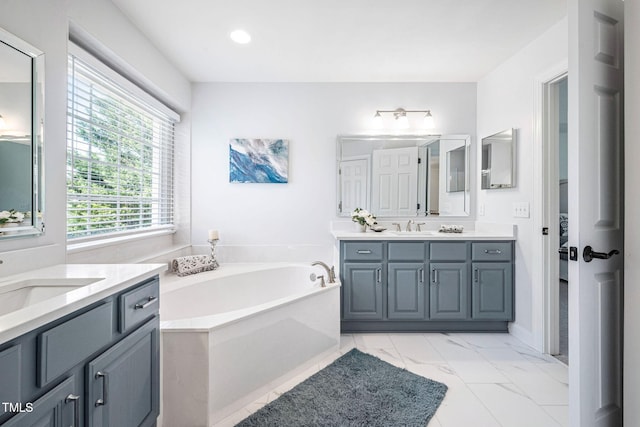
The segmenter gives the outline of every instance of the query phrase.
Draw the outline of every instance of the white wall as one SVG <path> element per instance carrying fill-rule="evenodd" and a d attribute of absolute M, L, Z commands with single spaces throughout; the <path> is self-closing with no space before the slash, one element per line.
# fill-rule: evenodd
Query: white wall
<path fill-rule="evenodd" d="M 111 57 L 118 59 L 130 70 L 135 70 L 137 79 L 147 81 L 162 98 L 183 113 L 188 113 L 190 106 L 190 82 L 157 51 L 109 0 L 3 0 L 0 4 L 0 27 L 16 35 L 45 53 L 45 214 L 46 232 L 43 236 L 0 240 L 0 259 L 4 261 L 0 268 L 0 276 L 67 261 L 114 262 L 133 261 L 189 241 L 189 160 L 190 126 L 189 114 L 184 114 L 184 120 L 177 131 L 181 151 L 176 155 L 182 164 L 180 176 L 186 176 L 186 183 L 182 182 L 177 190 L 181 208 L 178 214 L 182 229 L 175 235 L 117 247 L 110 247 L 66 257 L 66 124 L 68 27 L 70 20 L 96 43 L 101 44 Z"/>
<path fill-rule="evenodd" d="M 532 214 L 536 212 L 534 204 L 534 180 L 539 179 L 534 170 L 534 129 L 536 80 L 550 69 L 567 60 L 568 33 L 566 17 L 478 82 L 478 122 L 477 133 L 479 138 L 494 134 L 509 128 L 517 128 L 517 140 L 516 187 L 512 189 L 480 190 L 478 182 L 478 212 L 484 206 L 485 216 L 478 216 L 478 221 L 513 223 L 517 225 L 515 294 L 516 320 L 511 331 L 533 346 L 534 311 L 542 311 L 543 307 L 532 307 L 533 295 L 539 291 L 540 283 L 532 283 L 534 253 L 535 249 L 534 232 L 534 217 L 526 218 L 513 218 L 511 207 L 514 202 L 529 202 Z M 478 160 L 477 168 L 481 167 Z"/>
<path fill-rule="evenodd" d="M 351 83 L 203 83 L 193 85 L 193 125 L 192 130 L 193 152 L 193 210 L 192 239 L 193 245 L 206 245 L 207 229 L 220 229 L 220 256 L 223 261 L 331 259 L 334 241 L 329 232 L 330 222 L 336 218 L 336 138 L 338 134 L 359 133 L 371 128 L 371 118 L 377 109 L 432 109 L 437 127 L 434 133 L 453 134 L 470 134 L 475 145 L 476 107 L 476 83 L 379 84 Z M 284 138 L 290 140 L 289 184 L 229 184 L 229 142 L 230 138 Z"/>
<path fill-rule="evenodd" d="M 624 277 L 625 288 L 624 295 L 624 398 L 624 426 L 632 426 L 640 420 L 640 406 L 634 403 L 640 393 L 640 372 L 637 361 L 640 350 L 640 330 L 637 326 L 640 322 L 640 312 L 637 308 L 640 304 L 640 241 L 637 237 L 640 236 L 640 201 L 637 183 L 640 182 L 640 169 L 638 165 L 640 158 L 640 146 L 637 142 L 640 137 L 640 121 L 636 119 L 640 114 L 640 82 L 637 77 L 640 72 L 640 0 L 625 0 L 625 115 L 627 119 L 625 123 L 625 218 Z"/>

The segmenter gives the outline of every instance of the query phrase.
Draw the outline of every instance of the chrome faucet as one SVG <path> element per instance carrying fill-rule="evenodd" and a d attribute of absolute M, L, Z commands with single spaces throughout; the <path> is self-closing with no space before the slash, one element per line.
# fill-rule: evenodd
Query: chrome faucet
<path fill-rule="evenodd" d="M 328 283 L 335 283 L 336 276 L 335 275 L 335 270 L 333 266 L 329 267 L 328 265 L 321 261 L 315 261 L 310 265 L 314 266 L 319 265 L 323 267 L 326 270 L 328 279 Z"/>
<path fill-rule="evenodd" d="M 406 231 L 408 232 L 412 231 L 411 228 L 411 224 L 415 223 L 414 222 L 413 220 L 409 220 L 406 226 Z"/>
<path fill-rule="evenodd" d="M 419 232 L 423 230 L 421 230 L 421 225 L 425 225 L 425 223 L 423 222 L 418 222 L 420 223 L 416 223 L 417 230 L 415 230 Z"/>
<path fill-rule="evenodd" d="M 401 230 L 400 224 L 398 223 L 392 223 L 392 226 L 393 224 L 396 228 L 396 231 L 400 232 Z"/>

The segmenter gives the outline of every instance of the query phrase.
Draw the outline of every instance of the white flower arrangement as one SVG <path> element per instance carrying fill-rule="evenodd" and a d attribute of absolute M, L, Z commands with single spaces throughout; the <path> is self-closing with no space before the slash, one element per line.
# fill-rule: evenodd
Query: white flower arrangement
<path fill-rule="evenodd" d="M 12 209 L 7 211 L 0 211 L 0 224 L 11 223 L 21 223 L 25 217 L 25 213 L 21 212 Z"/>
<path fill-rule="evenodd" d="M 366 225 L 370 227 L 376 224 L 376 217 L 366 210 L 361 208 L 357 208 L 351 213 L 352 221 L 357 222 L 361 225 Z"/>

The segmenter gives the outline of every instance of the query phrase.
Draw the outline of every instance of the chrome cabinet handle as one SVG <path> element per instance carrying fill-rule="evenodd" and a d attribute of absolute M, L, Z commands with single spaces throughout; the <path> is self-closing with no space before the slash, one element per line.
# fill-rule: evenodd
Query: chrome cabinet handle
<path fill-rule="evenodd" d="M 434 285 L 438 283 L 438 270 L 434 268 L 432 271 L 432 282 Z"/>
<path fill-rule="evenodd" d="M 486 249 L 485 248 L 484 253 L 489 254 L 500 254 L 502 253 L 501 250 L 497 249 L 493 250 Z"/>
<path fill-rule="evenodd" d="M 357 250 L 357 253 L 360 254 L 370 254 L 373 252 L 370 250 Z"/>
<path fill-rule="evenodd" d="M 108 389 L 108 378 L 107 374 L 100 371 L 98 371 L 95 375 L 96 380 L 97 379 L 102 378 L 103 380 L 103 390 L 102 399 L 97 399 L 95 403 L 95 407 L 103 406 L 107 404 Z"/>
<path fill-rule="evenodd" d="M 69 394 L 65 399 L 65 404 L 72 402 L 74 405 L 74 414 L 73 427 L 80 427 L 79 402 L 80 396 L 72 394 Z"/>
<path fill-rule="evenodd" d="M 419 270 L 420 279 L 420 283 L 424 283 L 424 270 L 425 269 L 421 268 Z"/>
<path fill-rule="evenodd" d="M 376 271 L 376 279 L 377 283 L 381 283 L 381 270 L 379 267 Z"/>
<path fill-rule="evenodd" d="M 476 269 L 474 269 L 474 282 L 478 282 L 479 280 L 479 271 L 476 267 Z"/>
<path fill-rule="evenodd" d="M 144 309 L 157 302 L 158 298 L 154 296 L 149 296 L 146 301 L 147 302 L 141 303 L 137 303 L 134 305 L 134 309 Z"/>

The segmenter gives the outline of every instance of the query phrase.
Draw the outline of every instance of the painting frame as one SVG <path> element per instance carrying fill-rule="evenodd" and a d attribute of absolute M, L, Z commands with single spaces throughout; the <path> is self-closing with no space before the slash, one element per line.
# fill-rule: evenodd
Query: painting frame
<path fill-rule="evenodd" d="M 284 184 L 288 183 L 289 149 L 289 140 L 283 139 L 270 139 L 260 138 L 256 139 L 240 138 L 231 138 L 229 144 L 229 183 L 257 183 Z"/>

